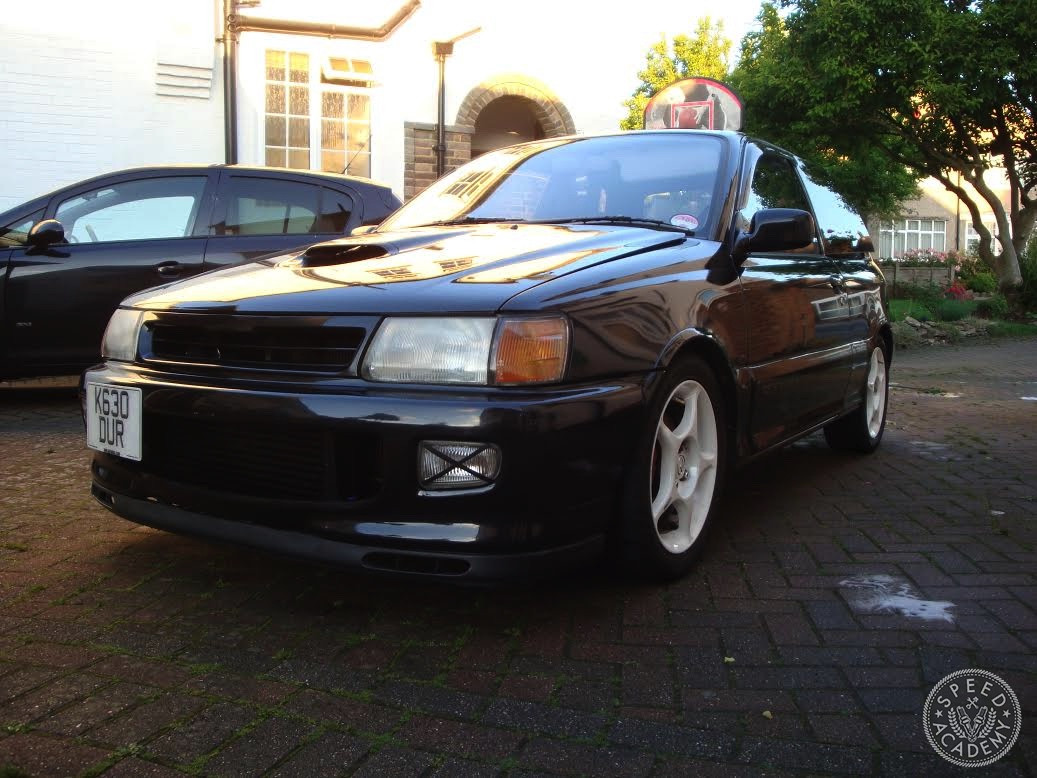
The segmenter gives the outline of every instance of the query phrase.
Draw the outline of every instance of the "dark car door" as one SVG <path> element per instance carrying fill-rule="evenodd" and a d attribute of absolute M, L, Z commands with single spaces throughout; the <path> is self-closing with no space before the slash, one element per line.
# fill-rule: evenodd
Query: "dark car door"
<path fill-rule="evenodd" d="M 7 312 L 6 297 L 9 263 L 14 250 L 25 245 L 29 231 L 35 223 L 44 217 L 44 207 L 39 207 L 35 210 L 30 206 L 28 210 L 6 212 L 0 225 L 0 377 L 16 374 L 15 365 L 7 359 L 12 337 L 11 328 L 6 317 Z M 41 205 L 45 206 L 46 201 Z"/>
<path fill-rule="evenodd" d="M 846 302 L 838 266 L 822 252 L 820 239 L 816 236 L 811 243 L 790 251 L 750 254 L 743 266 L 742 282 L 749 322 L 747 351 L 753 387 L 753 399 L 749 427 L 753 448 L 759 451 L 830 417 L 842 407 L 851 357 L 845 329 Z M 738 218 L 750 223 L 754 212 L 764 208 L 795 208 L 808 211 L 812 210 L 796 172 L 793 159 L 777 151 L 748 146 L 743 179 L 750 183 L 743 193 L 744 203 Z"/>
<path fill-rule="evenodd" d="M 848 386 L 848 402 L 852 403 L 867 373 L 869 358 L 869 339 L 876 330 L 877 320 L 882 310 L 881 294 L 884 281 L 880 273 L 867 256 L 873 249 L 866 225 L 859 215 L 835 192 L 824 185 L 801 162 L 800 172 L 814 210 L 825 253 L 837 267 L 846 303 L 845 316 L 839 323 L 842 329 L 841 338 L 851 344 L 852 357 L 851 374 Z"/>
<path fill-rule="evenodd" d="M 286 252 L 345 235 L 362 222 L 362 201 L 349 189 L 286 176 L 272 176 L 256 171 L 224 171 L 221 176 L 210 240 L 205 257 L 206 269 L 239 263 L 276 252 Z"/>
<path fill-rule="evenodd" d="M 99 360 L 101 338 L 109 318 L 122 299 L 137 291 L 189 276 L 202 270 L 215 175 L 205 171 L 156 173 L 113 176 L 109 181 L 68 189 L 52 197 L 45 215 L 60 220 L 64 226 L 66 242 L 41 250 L 26 245 L 12 250 L 6 290 L 7 361 L 27 375 L 51 373 L 76 372 Z"/>

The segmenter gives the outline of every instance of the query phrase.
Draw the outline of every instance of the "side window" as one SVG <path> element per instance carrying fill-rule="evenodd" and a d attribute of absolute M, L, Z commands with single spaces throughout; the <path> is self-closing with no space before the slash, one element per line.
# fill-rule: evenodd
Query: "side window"
<path fill-rule="evenodd" d="M 205 176 L 177 176 L 126 181 L 76 195 L 59 203 L 55 216 L 64 225 L 66 237 L 71 243 L 119 241 L 186 237 L 190 235 L 207 180 Z"/>
<path fill-rule="evenodd" d="M 8 247 L 25 245 L 28 233 L 34 224 L 43 218 L 44 211 L 42 209 L 29 216 L 4 226 L 0 228 L 0 247 Z"/>
<path fill-rule="evenodd" d="M 216 235 L 234 235 L 309 234 L 317 231 L 321 187 L 292 181 L 242 176 L 232 176 L 225 187 L 225 194 L 220 197 L 226 202 L 225 223 L 216 226 Z"/>
<path fill-rule="evenodd" d="M 867 227 L 858 214 L 846 204 L 840 195 L 818 182 L 814 176 L 806 169 L 801 168 L 804 184 L 809 195 L 823 240 L 825 253 L 831 256 L 845 256 L 858 255 L 872 249 Z"/>
<path fill-rule="evenodd" d="M 331 189 L 323 188 L 320 209 L 320 216 L 316 223 L 313 232 L 321 233 L 344 234 L 353 208 L 352 198 L 345 194 Z"/>
<path fill-rule="evenodd" d="M 757 161 L 746 203 L 740 213 L 747 226 L 757 211 L 769 208 L 794 208 L 811 212 L 810 204 L 791 161 L 778 154 L 766 153 Z M 821 252 L 816 236 L 811 243 L 785 253 L 817 254 Z"/>

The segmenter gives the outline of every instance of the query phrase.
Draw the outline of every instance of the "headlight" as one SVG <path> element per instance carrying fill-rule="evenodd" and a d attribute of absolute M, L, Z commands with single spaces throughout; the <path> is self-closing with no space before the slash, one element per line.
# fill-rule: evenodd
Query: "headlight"
<path fill-rule="evenodd" d="M 434 317 L 393 317 L 385 319 L 374 336 L 361 367 L 361 376 L 372 381 L 487 385 L 547 383 L 561 380 L 565 372 L 570 340 L 568 323 L 562 316 L 536 318 Z"/>
<path fill-rule="evenodd" d="M 489 318 L 407 318 L 387 318 L 379 328 L 368 351 L 362 367 L 362 376 L 374 381 L 436 383 L 486 384 L 487 380 L 490 349 L 495 319 Z"/>
<path fill-rule="evenodd" d="M 137 340 L 141 322 L 144 312 L 125 309 L 117 309 L 109 321 L 102 340 L 101 349 L 102 358 L 122 361 L 133 361 L 137 355 Z"/>

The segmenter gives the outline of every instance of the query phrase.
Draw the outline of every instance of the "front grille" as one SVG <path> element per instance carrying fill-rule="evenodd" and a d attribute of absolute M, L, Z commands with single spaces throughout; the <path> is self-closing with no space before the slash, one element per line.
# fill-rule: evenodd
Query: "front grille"
<path fill-rule="evenodd" d="M 143 457 L 149 472 L 176 482 L 226 493 L 253 497 L 321 501 L 350 501 L 372 496 L 376 490 L 377 446 L 371 437 L 293 426 L 268 426 L 252 422 L 236 423 L 145 414 L 144 421 L 148 444 Z"/>
<path fill-rule="evenodd" d="M 251 369 L 329 373 L 343 373 L 351 367 L 368 331 L 367 327 L 350 319 L 319 317 L 270 317 L 174 314 L 154 316 L 145 322 L 146 337 L 141 341 L 144 360 Z"/>

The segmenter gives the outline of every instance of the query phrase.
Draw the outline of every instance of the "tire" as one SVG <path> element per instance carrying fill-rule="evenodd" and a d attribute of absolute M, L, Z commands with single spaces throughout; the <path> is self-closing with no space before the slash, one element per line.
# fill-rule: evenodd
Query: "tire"
<path fill-rule="evenodd" d="M 856 410 L 824 427 L 825 438 L 831 448 L 862 453 L 870 453 L 878 448 L 884 431 L 888 401 L 888 360 L 884 346 L 879 345 L 872 350 L 869 360 L 868 372 L 865 381 L 863 402 Z"/>
<path fill-rule="evenodd" d="M 623 511 L 621 517 L 620 560 L 627 571 L 639 578 L 666 581 L 677 579 L 689 571 L 701 549 L 711 521 L 726 469 L 728 437 L 726 433 L 724 402 L 715 375 L 708 365 L 696 356 L 681 357 L 670 366 L 656 391 L 624 485 Z"/>

